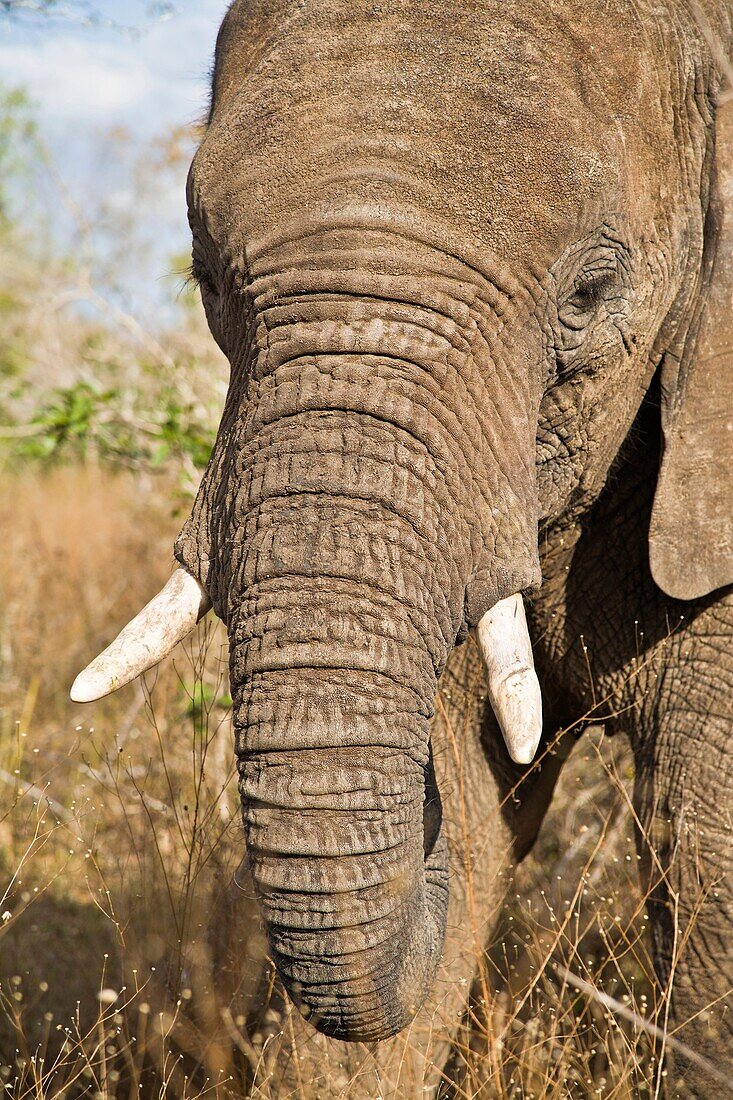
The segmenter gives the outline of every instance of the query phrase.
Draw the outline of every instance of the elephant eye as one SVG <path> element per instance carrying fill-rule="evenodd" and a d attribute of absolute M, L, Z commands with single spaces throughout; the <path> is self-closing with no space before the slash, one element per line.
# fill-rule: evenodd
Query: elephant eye
<path fill-rule="evenodd" d="M 619 339 L 623 344 L 631 320 L 634 300 L 632 254 L 621 219 L 619 224 L 607 222 L 567 249 L 551 268 L 552 283 L 548 321 L 554 333 L 554 357 L 558 377 L 563 378 L 582 369 L 591 362 L 598 364 L 600 349 L 614 348 Z"/>
<path fill-rule="evenodd" d="M 203 299 L 205 304 L 206 299 L 216 295 L 217 291 L 206 267 L 204 267 L 194 254 L 191 266 L 191 279 L 194 284 L 199 287 Z"/>
<path fill-rule="evenodd" d="M 198 237 L 194 234 L 192 248 L 191 279 L 200 289 L 204 304 L 216 297 L 218 293 L 216 285 L 204 257 L 202 244 Z"/>
<path fill-rule="evenodd" d="M 610 270 L 601 272 L 583 275 L 576 280 L 573 291 L 567 303 L 580 311 L 588 311 L 595 307 L 605 296 L 605 292 L 609 289 L 613 281 L 613 274 Z"/>
<path fill-rule="evenodd" d="M 199 288 L 202 302 L 211 333 L 221 349 L 226 353 L 222 325 L 221 311 L 222 301 L 218 281 L 211 275 L 211 267 L 206 261 L 203 254 L 203 247 L 199 239 L 194 234 L 192 252 L 191 279 Z"/>
<path fill-rule="evenodd" d="M 208 311 L 210 305 L 218 301 L 218 292 L 212 281 L 209 279 L 208 275 L 204 274 L 197 279 L 198 284 L 200 291 L 203 304 Z"/>
<path fill-rule="evenodd" d="M 570 286 L 564 300 L 558 305 L 558 316 L 564 330 L 579 334 L 590 326 L 602 303 L 608 304 L 618 294 L 618 272 L 613 257 L 580 272 Z"/>

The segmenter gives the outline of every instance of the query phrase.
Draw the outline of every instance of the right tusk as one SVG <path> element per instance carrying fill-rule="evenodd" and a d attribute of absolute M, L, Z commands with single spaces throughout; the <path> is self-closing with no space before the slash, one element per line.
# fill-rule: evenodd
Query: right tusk
<path fill-rule="evenodd" d="M 540 685 L 535 671 L 531 644 L 522 597 L 517 593 L 500 601 L 481 618 L 476 628 L 477 640 L 488 674 L 489 699 L 503 735 L 510 756 L 515 763 L 525 764 L 531 762 L 538 747 L 542 732 L 542 702 Z"/>
<path fill-rule="evenodd" d="M 99 699 L 123 686 L 160 661 L 193 630 L 196 624 L 210 609 L 212 604 L 204 589 L 193 576 L 180 567 L 173 574 L 164 587 L 121 632 L 114 641 L 76 677 L 70 693 L 73 702 L 84 703 Z"/>

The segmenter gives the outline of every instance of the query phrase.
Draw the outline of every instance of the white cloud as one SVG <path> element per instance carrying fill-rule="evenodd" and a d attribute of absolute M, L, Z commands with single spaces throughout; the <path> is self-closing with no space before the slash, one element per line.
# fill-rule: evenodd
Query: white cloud
<path fill-rule="evenodd" d="M 24 86 L 36 104 L 40 134 L 76 207 L 93 214 L 102 207 L 122 216 L 136 214 L 137 226 L 150 242 L 150 259 L 130 258 L 131 271 L 120 274 L 154 301 L 165 294 L 171 254 L 186 249 L 189 240 L 184 197 L 185 169 L 178 181 L 165 182 L 141 204 L 134 175 L 135 148 L 172 127 L 187 124 L 201 116 L 207 100 L 208 75 L 218 26 L 228 5 L 227 0 L 177 0 L 178 13 L 167 21 L 148 25 L 138 37 L 99 27 L 85 27 L 69 23 L 39 23 L 32 28 L 0 22 L 0 81 L 5 87 Z M 105 15 L 117 22 L 134 22 L 147 5 L 129 0 L 98 0 Z M 132 138 L 128 156 L 111 155 L 108 134 L 114 128 L 123 128 Z M 63 204 L 52 210 L 52 228 L 59 240 L 67 240 L 69 230 Z"/>
<path fill-rule="evenodd" d="M 120 32 L 72 26 L 53 26 L 30 33 L 25 29 L 10 27 L 0 39 L 0 70 L 4 84 L 25 86 L 38 105 L 41 115 L 54 123 L 96 120 L 125 125 L 146 135 L 173 123 L 186 123 L 199 114 L 205 102 L 207 74 L 218 25 L 227 5 L 225 0 L 206 0 L 198 3 L 189 1 L 178 14 L 164 22 L 153 24 L 136 37 Z"/>
<path fill-rule="evenodd" d="M 55 37 L 34 45 L 0 45 L 0 66 L 5 82 L 24 86 L 38 105 L 41 115 L 52 120 L 85 121 L 102 116 L 113 122 L 135 114 L 143 102 L 154 94 L 156 81 L 149 69 L 140 59 L 110 47 L 77 38 Z"/>

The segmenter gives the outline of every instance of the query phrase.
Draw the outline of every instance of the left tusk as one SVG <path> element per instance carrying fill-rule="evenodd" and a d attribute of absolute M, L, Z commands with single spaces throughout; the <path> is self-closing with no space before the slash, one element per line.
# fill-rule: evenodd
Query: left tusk
<path fill-rule="evenodd" d="M 192 631 L 196 624 L 212 606 L 208 595 L 191 574 L 179 567 L 173 574 L 164 587 L 121 632 L 114 641 L 76 677 L 70 693 L 72 701 L 79 703 L 95 701 L 118 689 L 160 661 L 182 640 Z"/>
<path fill-rule="evenodd" d="M 542 702 L 540 685 L 535 671 L 531 644 L 522 597 L 517 593 L 500 601 L 482 617 L 476 628 L 477 641 L 488 673 L 489 699 L 503 735 L 510 756 L 515 763 L 525 764 L 531 762 L 538 747 L 542 732 Z"/>

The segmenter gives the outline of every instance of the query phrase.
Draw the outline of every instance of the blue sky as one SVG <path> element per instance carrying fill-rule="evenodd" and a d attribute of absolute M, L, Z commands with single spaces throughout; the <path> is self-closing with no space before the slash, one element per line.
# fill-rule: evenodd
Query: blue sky
<path fill-rule="evenodd" d="M 129 216 L 137 201 L 132 163 L 136 145 L 141 147 L 163 131 L 196 120 L 205 108 L 209 72 L 218 26 L 228 5 L 226 0 L 174 0 L 170 17 L 159 19 L 148 18 L 149 0 L 99 0 L 94 5 L 102 20 L 86 26 L 81 19 L 29 17 L 13 20 L 0 15 L 0 79 L 5 87 L 24 86 L 33 100 L 43 140 L 49 148 L 70 197 L 84 210 L 95 211 L 101 201 Z M 155 299 L 161 298 L 160 281 L 170 271 L 170 255 L 186 248 L 188 239 L 184 196 L 185 168 L 178 177 L 166 183 L 165 192 L 157 197 L 156 211 L 148 210 L 141 220 L 150 236 L 150 256 L 134 280 L 153 281 L 148 293 Z M 108 136 L 112 128 L 124 128 L 131 136 L 132 156 L 110 160 Z M 63 213 L 60 209 L 55 231 L 63 237 Z M 140 28 L 137 34 L 125 33 L 120 24 Z"/>

